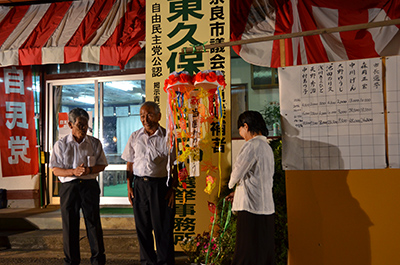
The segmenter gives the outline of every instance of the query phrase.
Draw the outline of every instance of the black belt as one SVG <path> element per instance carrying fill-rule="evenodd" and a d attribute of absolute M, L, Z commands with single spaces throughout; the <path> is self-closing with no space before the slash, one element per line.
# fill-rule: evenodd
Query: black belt
<path fill-rule="evenodd" d="M 141 181 L 147 182 L 152 181 L 166 181 L 167 177 L 143 177 L 135 176 L 135 178 Z"/>
<path fill-rule="evenodd" d="M 76 178 L 76 179 L 66 182 L 62 183 L 64 184 L 71 183 L 79 182 L 80 183 L 88 181 L 93 181 L 93 180 L 97 182 L 97 180 L 95 179 L 84 179 Z"/>

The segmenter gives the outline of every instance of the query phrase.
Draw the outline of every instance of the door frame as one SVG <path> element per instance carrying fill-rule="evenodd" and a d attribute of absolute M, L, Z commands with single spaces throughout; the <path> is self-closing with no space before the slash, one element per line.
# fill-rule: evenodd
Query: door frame
<path fill-rule="evenodd" d="M 93 136 L 99 139 L 103 139 L 103 98 L 104 94 L 102 84 L 103 82 L 114 81 L 137 80 L 145 80 L 145 74 L 129 74 L 127 75 L 122 75 L 98 77 L 90 77 L 80 78 L 62 79 L 50 80 L 46 81 L 46 92 L 45 129 L 44 127 L 45 133 L 44 150 L 50 155 L 53 149 L 53 139 L 54 141 L 53 131 L 55 124 L 53 124 L 54 102 L 54 93 L 53 86 L 64 85 L 87 84 L 93 83 L 95 91 L 94 120 L 93 127 L 95 128 Z M 60 204 L 60 200 L 59 196 L 53 196 L 53 175 L 48 163 L 46 163 L 47 181 L 46 189 L 49 196 L 49 204 L 58 205 Z M 102 197 L 103 189 L 101 189 L 100 205 L 130 205 L 129 201 L 127 197 Z M 106 170 L 113 171 L 118 171 L 127 169 L 125 164 L 111 164 L 106 167 Z M 104 178 L 100 177 L 99 185 L 102 187 Z"/>

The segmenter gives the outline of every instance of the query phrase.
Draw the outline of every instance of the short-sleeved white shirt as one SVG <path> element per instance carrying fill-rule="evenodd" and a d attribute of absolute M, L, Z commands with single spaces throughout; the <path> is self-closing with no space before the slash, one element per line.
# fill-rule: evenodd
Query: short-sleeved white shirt
<path fill-rule="evenodd" d="M 131 134 L 121 157 L 125 161 L 133 163 L 133 174 L 140 177 L 148 176 L 149 177 L 164 177 L 168 176 L 168 171 L 171 161 L 175 161 L 175 156 L 173 150 L 169 158 L 169 150 L 167 142 L 167 137 L 166 130 L 160 126 L 159 126 L 155 133 L 150 136 L 145 132 L 144 128 L 139 129 Z"/>
<path fill-rule="evenodd" d="M 273 185 L 274 165 L 274 157 L 273 152 L 267 141 L 267 137 L 259 135 L 249 140 L 244 144 L 239 152 L 230 177 L 229 188 L 232 189 L 236 184 L 236 188 L 233 202 L 232 211 L 247 211 L 256 214 L 268 215 L 275 212 L 272 190 Z"/>
<path fill-rule="evenodd" d="M 56 142 L 53 148 L 53 151 L 51 155 L 49 167 L 52 168 L 56 167 L 66 169 L 73 169 L 77 167 L 83 163 L 85 167 L 88 166 L 88 160 L 90 159 L 94 165 L 108 165 L 106 157 L 103 150 L 101 142 L 96 138 L 86 135 L 81 143 L 76 142 L 71 132 L 70 134 L 62 138 Z M 58 177 L 62 183 L 68 182 L 77 179 L 95 179 L 99 173 L 95 173 L 93 174 L 88 174 L 80 177 L 72 176 Z"/>

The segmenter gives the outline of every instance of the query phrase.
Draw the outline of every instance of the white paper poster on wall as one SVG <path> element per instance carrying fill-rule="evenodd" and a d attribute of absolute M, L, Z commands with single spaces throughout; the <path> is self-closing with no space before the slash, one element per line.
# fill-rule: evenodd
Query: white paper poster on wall
<path fill-rule="evenodd" d="M 388 152 L 389 168 L 400 168 L 400 108 L 399 104 L 400 100 L 400 56 L 394 56 L 392 57 L 386 57 L 386 94 L 387 108 L 388 148 Z"/>
<path fill-rule="evenodd" d="M 386 168 L 385 149 L 385 131 L 383 97 L 382 62 L 380 58 L 369 59 L 308 65 L 283 68 L 279 68 L 280 99 L 283 131 L 283 153 L 282 162 L 285 170 L 337 170 Z"/>

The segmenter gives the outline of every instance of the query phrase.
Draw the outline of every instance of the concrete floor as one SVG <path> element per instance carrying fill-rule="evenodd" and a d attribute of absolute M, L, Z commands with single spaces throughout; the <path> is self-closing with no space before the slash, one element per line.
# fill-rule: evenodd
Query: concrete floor
<path fill-rule="evenodd" d="M 19 264 L 40 265 L 50 265 L 63 264 L 63 252 L 45 251 L 40 250 L 36 251 L 8 250 L 0 250 L 0 265 L 15 265 Z M 106 254 L 107 265 L 140 265 L 140 262 L 132 256 L 125 254 L 117 254 L 114 253 L 110 254 Z M 183 253 L 177 252 L 175 258 L 176 265 L 182 265 L 189 264 L 186 257 Z M 81 253 L 81 265 L 90 265 L 90 253 Z"/>
<path fill-rule="evenodd" d="M 0 265 L 28 264 L 35 265 L 54 265 L 63 264 L 64 255 L 62 250 L 61 219 L 59 207 L 49 207 L 44 209 L 20 209 L 6 208 L 0 209 Z M 129 264 L 133 265 L 140 264 L 136 235 L 134 229 L 133 214 L 107 213 L 101 215 L 105 242 L 106 248 L 106 257 L 108 265 L 124 265 Z M 80 242 L 81 248 L 81 265 L 90 264 L 90 253 L 86 238 Z M 182 252 L 175 252 L 176 265 L 182 265 L 187 264 L 187 256 Z M 81 230 L 82 237 L 85 237 L 85 231 Z"/>

